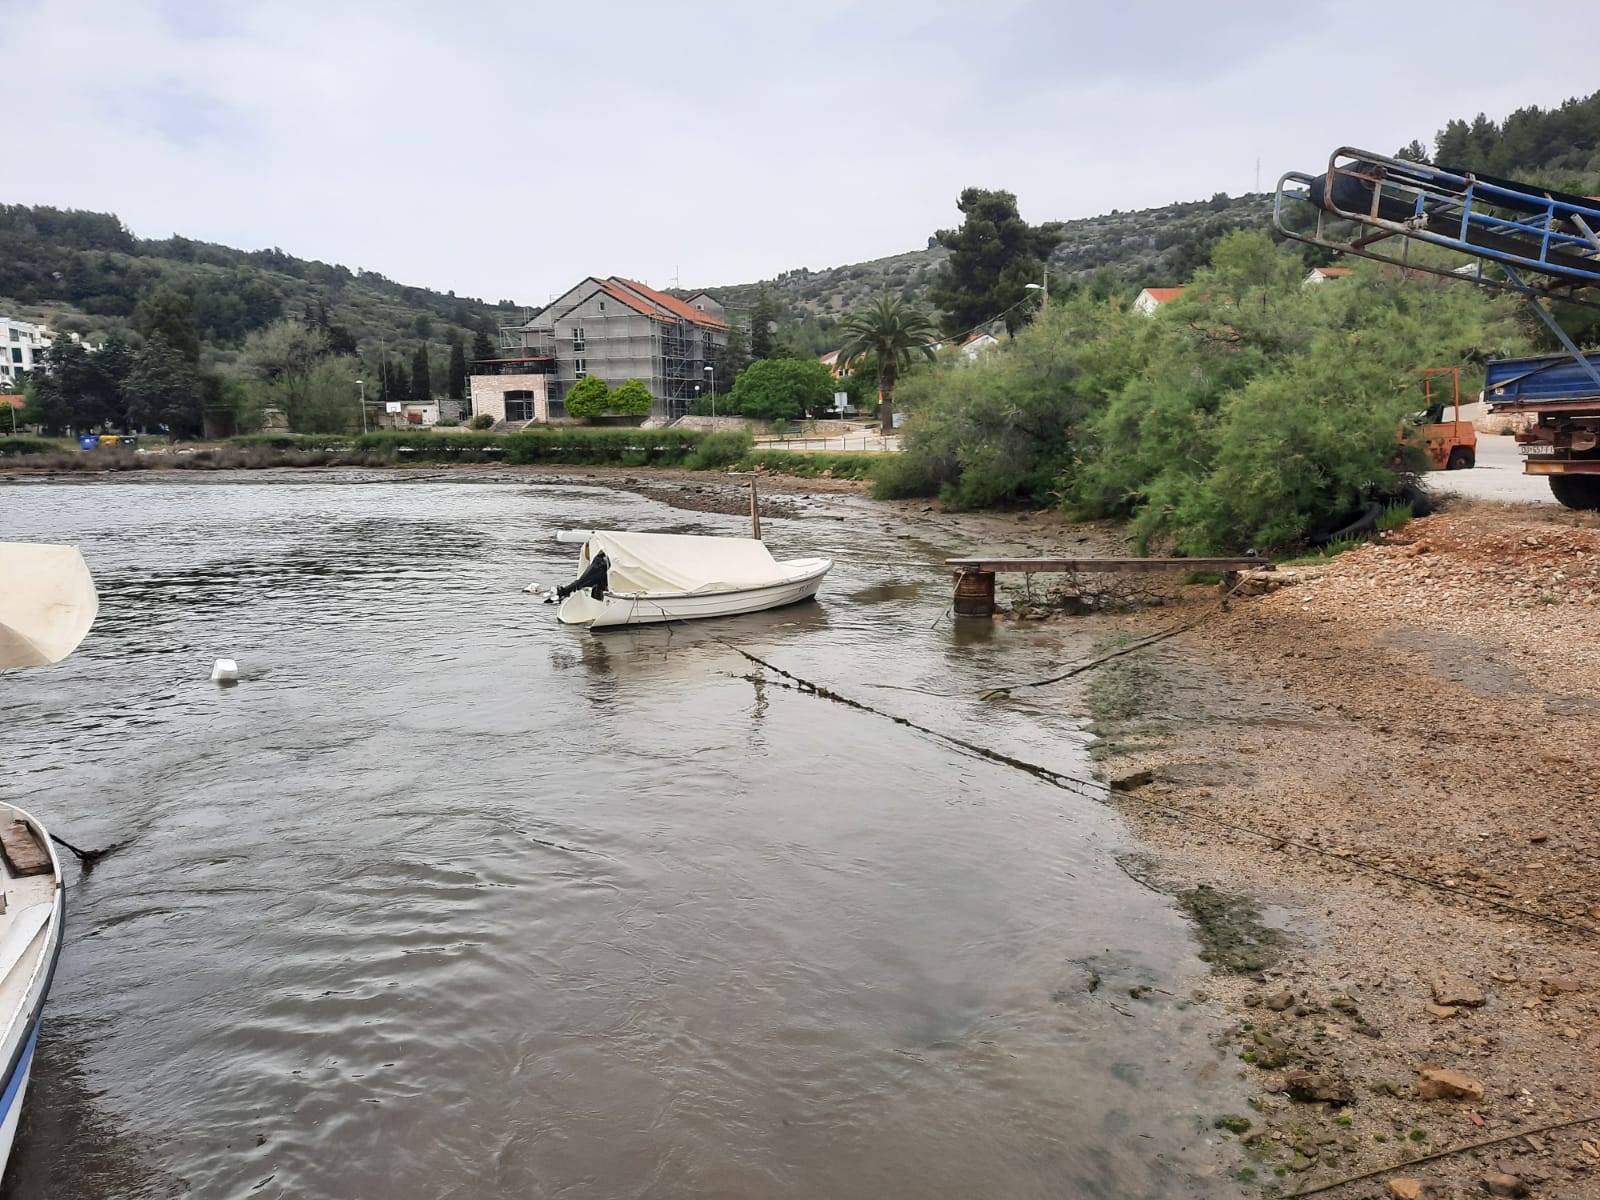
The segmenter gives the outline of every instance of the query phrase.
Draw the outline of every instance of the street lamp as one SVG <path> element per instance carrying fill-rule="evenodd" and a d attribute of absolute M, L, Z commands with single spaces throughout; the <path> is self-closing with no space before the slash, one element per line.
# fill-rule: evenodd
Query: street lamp
<path fill-rule="evenodd" d="M 1043 283 L 1039 284 L 1029 283 L 1025 285 L 1025 290 L 1041 290 L 1042 296 L 1041 307 L 1047 306 L 1048 302 L 1048 269 L 1044 268 L 1042 273 Z"/>
<path fill-rule="evenodd" d="M 714 366 L 709 364 L 704 367 L 710 391 L 711 413 L 714 426 L 716 416 L 715 407 L 716 392 L 715 383 Z"/>
<path fill-rule="evenodd" d="M 359 378 L 355 381 L 360 389 L 360 403 L 362 423 L 362 431 L 364 435 L 368 432 L 364 388 L 364 380 Z"/>

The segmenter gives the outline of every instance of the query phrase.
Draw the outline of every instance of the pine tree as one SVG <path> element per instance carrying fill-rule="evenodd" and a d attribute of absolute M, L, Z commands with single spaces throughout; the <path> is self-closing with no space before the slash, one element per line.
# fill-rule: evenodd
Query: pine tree
<path fill-rule="evenodd" d="M 497 352 L 494 342 L 482 329 L 475 331 L 471 353 L 471 357 L 475 360 L 485 360 L 497 357 Z"/>
<path fill-rule="evenodd" d="M 199 362 L 199 338 L 194 321 L 193 304 L 189 296 L 167 285 L 161 285 L 139 302 L 134 311 L 132 320 L 136 330 L 147 339 L 160 336 L 169 348 L 191 363 Z"/>
<path fill-rule="evenodd" d="M 428 403 L 432 398 L 431 373 L 427 344 L 422 342 L 413 355 L 411 371 L 411 400 L 416 403 Z"/>
<path fill-rule="evenodd" d="M 930 299 L 943 310 L 945 331 L 953 335 L 1004 315 L 1008 330 L 1027 320 L 1021 309 L 1028 284 L 1040 282 L 1050 253 L 1063 238 L 1060 221 L 1031 226 L 1021 218 L 1014 193 L 970 187 L 963 190 L 957 205 L 965 220 L 959 229 L 937 231 L 934 239 L 952 252 L 948 260 L 939 270 L 929 291 Z"/>
<path fill-rule="evenodd" d="M 1435 162 L 1448 167 L 1465 167 L 1470 152 L 1469 131 L 1467 124 L 1463 120 L 1453 119 L 1435 137 Z"/>
<path fill-rule="evenodd" d="M 750 356 L 752 360 L 763 360 L 773 356 L 774 344 L 773 326 L 779 313 L 768 292 L 762 290 L 750 312 Z"/>
<path fill-rule="evenodd" d="M 460 400 L 466 397 L 467 371 L 466 358 L 464 348 L 458 338 L 451 346 L 449 362 L 448 396 L 453 399 Z"/>

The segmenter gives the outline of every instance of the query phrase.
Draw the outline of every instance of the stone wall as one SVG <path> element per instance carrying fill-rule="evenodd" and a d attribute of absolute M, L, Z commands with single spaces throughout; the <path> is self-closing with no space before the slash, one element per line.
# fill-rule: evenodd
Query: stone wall
<path fill-rule="evenodd" d="M 475 375 L 468 377 L 473 415 L 488 414 L 497 421 L 506 420 L 506 392 L 530 392 L 535 406 L 534 419 L 544 421 L 549 420 L 548 391 L 548 375 L 535 373 L 529 374 Z"/>

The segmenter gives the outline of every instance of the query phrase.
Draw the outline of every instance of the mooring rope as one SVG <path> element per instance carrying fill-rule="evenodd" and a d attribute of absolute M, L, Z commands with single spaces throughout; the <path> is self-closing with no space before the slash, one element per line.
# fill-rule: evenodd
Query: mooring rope
<path fill-rule="evenodd" d="M 1288 846 L 1310 853 L 1327 862 L 1357 868 L 1427 887 L 1459 898 L 1571 931 L 1589 937 L 1600 936 L 1600 930 L 1481 894 L 1438 880 L 1406 872 L 1377 862 L 1332 850 L 1276 832 L 1268 832 L 1164 801 L 1137 796 L 1142 803 L 1203 827 L 1209 826 L 1253 837 L 1278 849 Z M 763 668 L 792 682 L 783 686 L 871 714 L 935 738 L 983 758 L 1017 769 L 1085 797 L 1106 803 L 1112 789 L 1103 782 L 1086 779 L 1035 764 L 873 706 L 788 671 L 722 637 L 711 638 Z"/>
<path fill-rule="evenodd" d="M 1402 1171 L 1416 1165 L 1526 1137 L 1559 1130 L 1600 1120 L 1600 1112 L 1585 1116 L 1530 1129 L 1522 1130 L 1477 1142 L 1459 1145 L 1387 1166 L 1348 1176 L 1288 1194 L 1284 1200 L 1294 1200 L 1322 1193 L 1381 1175 Z"/>
<path fill-rule="evenodd" d="M 1227 609 L 1227 602 L 1245 582 L 1242 578 L 1220 597 L 1216 607 L 1207 610 L 1198 617 L 1178 624 L 1047 678 L 984 689 L 978 693 L 978 699 L 991 700 L 1009 697 L 1013 691 L 1028 688 L 1037 688 L 1060 682 L 1098 667 L 1103 664 L 1194 628 Z"/>

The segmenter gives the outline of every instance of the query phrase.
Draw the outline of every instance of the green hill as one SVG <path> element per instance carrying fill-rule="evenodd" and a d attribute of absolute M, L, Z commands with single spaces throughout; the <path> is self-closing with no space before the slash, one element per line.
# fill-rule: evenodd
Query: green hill
<path fill-rule="evenodd" d="M 206 359 L 228 363 L 247 334 L 285 316 L 303 316 L 323 307 L 329 320 L 349 332 L 362 352 L 407 354 L 423 340 L 442 348 L 447 333 L 455 329 L 469 341 L 476 330 L 492 334 L 500 316 L 514 312 L 508 302 L 500 305 L 397 283 L 377 273 L 297 258 L 278 249 L 245 251 L 184 238 L 146 239 L 133 235 L 114 214 L 17 205 L 0 206 L 0 314 L 37 321 L 98 340 L 113 332 L 127 332 L 136 303 L 161 285 L 167 285 L 189 297 Z"/>
<path fill-rule="evenodd" d="M 1064 238 L 1051 257 L 1052 287 L 1085 280 L 1106 269 L 1120 286 L 1178 285 L 1204 263 L 1215 240 L 1233 229 L 1264 226 L 1270 217 L 1271 197 L 1259 193 L 1232 198 L 1219 194 L 1208 201 L 1176 203 L 1157 208 L 1113 213 L 1064 222 Z M 834 341 L 829 332 L 838 319 L 886 291 L 924 305 L 932 276 L 948 255 L 942 247 L 934 246 L 865 262 L 815 270 L 801 268 L 783 273 L 772 279 L 705 289 L 737 314 L 747 314 L 764 291 L 777 306 L 783 338 L 798 349 L 822 351 Z"/>

